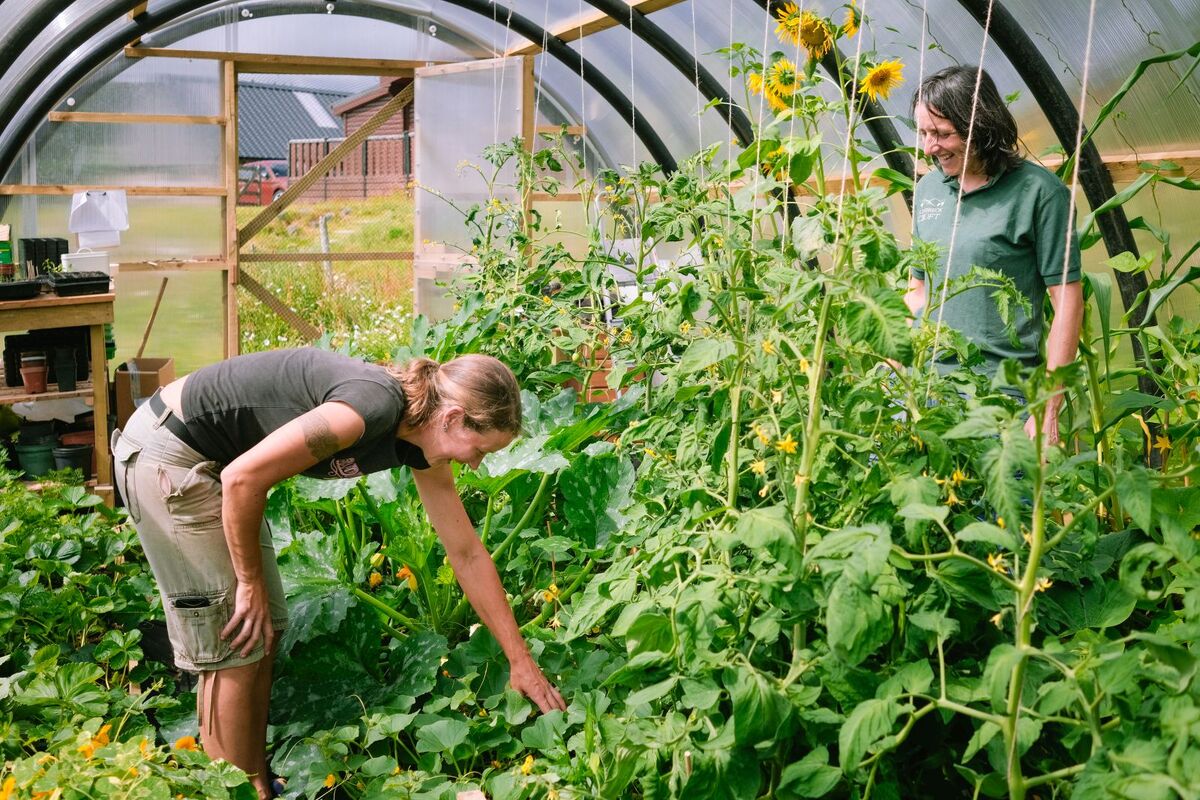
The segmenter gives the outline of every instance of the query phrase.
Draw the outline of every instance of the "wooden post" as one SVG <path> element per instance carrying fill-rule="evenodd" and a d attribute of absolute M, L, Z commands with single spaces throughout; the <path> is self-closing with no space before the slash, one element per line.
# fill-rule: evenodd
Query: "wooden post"
<path fill-rule="evenodd" d="M 227 267 L 223 274 L 222 295 L 224 331 L 223 355 L 227 358 L 240 353 L 240 335 L 238 315 L 237 288 L 239 281 L 239 244 L 237 219 L 238 177 L 237 66 L 232 60 L 221 63 L 222 73 L 222 112 L 224 117 L 223 162 L 224 181 L 226 193 L 222 203 L 224 219 L 223 234 L 223 257 Z"/>

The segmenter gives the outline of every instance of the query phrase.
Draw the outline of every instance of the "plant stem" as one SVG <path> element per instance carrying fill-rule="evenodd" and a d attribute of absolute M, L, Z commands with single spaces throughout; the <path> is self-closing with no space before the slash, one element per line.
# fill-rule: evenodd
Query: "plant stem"
<path fill-rule="evenodd" d="M 808 414 L 802 448 L 800 468 L 796 477 L 797 486 L 796 503 L 796 545 L 802 556 L 805 552 L 809 514 L 808 509 L 808 496 L 813 465 L 815 461 L 822 420 L 821 390 L 825 369 L 825 347 L 831 314 L 832 294 L 824 290 L 822 303 L 818 312 L 813 361 L 810 367 L 809 383 Z"/>
<path fill-rule="evenodd" d="M 415 629 L 419 627 L 418 623 L 380 600 L 364 591 L 358 587 L 351 587 L 351 592 L 359 599 L 374 607 L 392 619 L 410 628 Z"/>

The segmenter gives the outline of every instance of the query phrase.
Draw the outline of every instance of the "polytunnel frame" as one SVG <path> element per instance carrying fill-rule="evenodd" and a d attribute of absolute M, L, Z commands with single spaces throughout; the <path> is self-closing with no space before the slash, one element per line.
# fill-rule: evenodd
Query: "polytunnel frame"
<path fill-rule="evenodd" d="M 1068 156 L 1073 153 L 1079 113 L 1060 81 L 1001 0 L 958 0 L 959 4 L 981 25 L 1026 82 Z M 499 21 L 496 11 L 503 10 L 507 25 L 533 43 L 541 42 L 546 51 L 570 66 L 578 66 L 582 77 L 629 122 L 665 172 L 674 171 L 675 161 L 660 138 L 613 83 L 589 65 L 586 59 L 560 38 L 493 0 L 442 0 L 448 4 Z M 618 25 L 628 26 L 685 76 L 691 66 L 690 82 L 720 109 L 721 97 L 725 95 L 705 71 L 703 77 L 695 54 L 688 60 L 685 49 L 639 11 L 641 6 L 661 8 L 664 2 L 633 2 L 619 10 L 613 0 L 588 0 L 589 4 Z M 1115 195 L 1112 180 L 1093 143 L 1089 142 L 1080 151 L 1080 182 L 1093 209 Z M 1138 252 L 1129 223 L 1122 209 L 1117 208 L 1098 216 L 1099 229 L 1110 257 L 1124 251 Z M 120 16 L 146 4 L 118 0 L 87 16 L 98 24 L 78 27 L 60 41 L 82 44 Z M 37 36 L 33 24 L 52 3 L 43 1 L 0 46 L 0 57 L 12 58 Z M 187 12 L 175 7 L 197 9 L 208 3 L 182 0 L 163 9 L 136 15 L 131 22 L 143 35 Z M 36 114 L 29 115 L 15 136 L 10 134 L 0 153 L 0 172 L 7 172 L 16 154 L 48 110 L 43 99 Z M 1127 311 L 1146 287 L 1146 276 L 1117 273 L 1117 283 Z M 871 113 L 868 128 L 883 153 L 898 139 L 875 123 L 884 121 L 894 134 L 894 126 L 880 114 Z M 730 103 L 729 114 L 723 114 L 740 140 L 746 133 Z M 784 4 L 784 0 L 755 0 L 766 15 Z M 99 60 L 85 56 L 79 64 L 91 63 L 88 72 L 112 54 L 102 54 Z M 49 91 L 42 92 L 44 98 L 60 95 L 65 76 Z M 0 115 L 11 120 L 13 99 L 0 107 Z M 23 92 L 12 92 L 9 97 L 25 97 Z M 43 54 L 49 65 L 56 61 Z M 49 66 L 34 71 L 48 73 Z M 67 73 L 76 76 L 77 68 Z"/>

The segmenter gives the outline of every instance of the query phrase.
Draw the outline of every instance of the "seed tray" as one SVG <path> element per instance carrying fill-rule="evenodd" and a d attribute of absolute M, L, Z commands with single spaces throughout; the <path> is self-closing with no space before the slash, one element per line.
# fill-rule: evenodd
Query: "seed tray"
<path fill-rule="evenodd" d="M 60 296 L 70 296 L 105 293 L 109 288 L 110 278 L 108 274 L 98 271 L 83 271 L 79 272 L 64 272 L 52 273 L 48 277 L 51 288 Z"/>
<path fill-rule="evenodd" d="M 34 297 L 41 291 L 43 284 L 41 280 L 35 279 L 0 282 L 0 301 L 20 300 Z"/>

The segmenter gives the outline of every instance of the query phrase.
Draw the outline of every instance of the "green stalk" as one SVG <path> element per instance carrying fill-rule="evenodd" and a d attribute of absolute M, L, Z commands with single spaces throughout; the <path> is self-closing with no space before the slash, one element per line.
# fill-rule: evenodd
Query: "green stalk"
<path fill-rule="evenodd" d="M 596 561 L 590 558 L 573 582 L 564 590 L 560 592 L 556 601 L 545 603 L 541 612 L 527 623 L 521 626 L 520 631 L 524 633 L 541 625 L 554 609 L 559 606 L 575 592 L 596 566 Z"/>
<path fill-rule="evenodd" d="M 796 515 L 796 544 L 802 556 L 806 550 L 808 519 L 808 496 L 812 469 L 815 461 L 822 420 L 821 391 L 825 369 L 825 346 L 831 314 L 832 296 L 825 290 L 818 316 L 814 354 L 809 383 L 808 414 L 802 448 L 800 467 L 797 476 Z"/>
<path fill-rule="evenodd" d="M 1010 800 L 1024 800 L 1028 787 L 1022 774 L 1018 745 L 1018 735 L 1024 677 L 1031 645 L 1033 622 L 1032 607 L 1037 584 L 1037 573 L 1046 543 L 1045 537 L 1044 476 L 1043 462 L 1042 415 L 1036 413 L 1036 465 L 1034 469 L 1033 504 L 1031 519 L 1030 548 L 1029 557 L 1016 594 L 1015 646 L 1021 656 L 1010 679 L 1006 711 L 1001 727 L 1005 738 L 1007 754 L 1007 778 Z"/>
<path fill-rule="evenodd" d="M 729 508 L 735 508 L 737 503 L 739 447 L 741 416 L 741 407 L 740 398 L 742 387 L 740 382 L 741 374 L 741 362 L 739 353 L 738 365 L 735 369 L 731 385 L 730 400 L 731 404 L 730 435 L 727 456 L 727 504 Z"/>
<path fill-rule="evenodd" d="M 359 599 L 374 607 L 392 619 L 409 628 L 414 629 L 419 627 L 418 623 L 385 603 L 364 591 L 358 587 L 351 587 L 351 592 Z"/>

